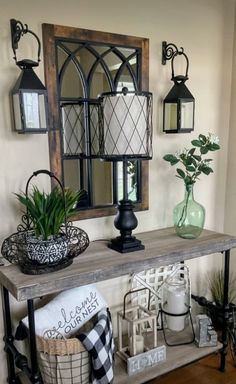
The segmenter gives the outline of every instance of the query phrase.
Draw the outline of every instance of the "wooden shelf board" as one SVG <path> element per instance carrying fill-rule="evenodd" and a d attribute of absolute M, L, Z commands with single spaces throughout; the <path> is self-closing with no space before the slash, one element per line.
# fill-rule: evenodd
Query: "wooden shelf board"
<path fill-rule="evenodd" d="M 158 365 L 151 368 L 147 368 L 142 372 L 134 375 L 128 376 L 127 372 L 126 363 L 120 358 L 116 354 L 115 363 L 115 377 L 114 384 L 141 384 L 181 367 L 195 361 L 200 359 L 208 355 L 218 351 L 223 346 L 219 342 L 216 347 L 207 347 L 199 348 L 193 343 L 186 345 L 171 347 L 166 346 L 166 361 L 161 363 Z M 161 336 L 161 332 L 158 332 L 158 346 L 164 344 L 163 336 Z M 219 363 L 220 365 L 220 358 Z"/>
<path fill-rule="evenodd" d="M 18 301 L 34 298 L 72 288 L 96 282 L 110 279 L 131 273 L 136 273 L 146 269 L 165 265 L 210 254 L 221 252 L 236 247 L 236 237 L 205 230 L 198 239 L 186 240 L 178 237 L 175 233 L 173 228 L 166 228 L 164 229 L 138 234 L 137 237 L 142 240 L 146 250 L 123 254 L 114 251 L 107 247 L 107 241 L 98 241 L 92 242 L 84 253 L 75 258 L 72 265 L 60 271 L 41 275 L 28 275 L 21 273 L 18 265 L 11 265 L 0 268 L 0 281 Z"/>

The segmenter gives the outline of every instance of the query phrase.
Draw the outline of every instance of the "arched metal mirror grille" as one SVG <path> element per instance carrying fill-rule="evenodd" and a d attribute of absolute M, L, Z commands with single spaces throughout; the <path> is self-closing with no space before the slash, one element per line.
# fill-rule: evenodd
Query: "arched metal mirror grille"
<path fill-rule="evenodd" d="M 78 177 L 77 181 L 80 189 L 84 189 L 87 193 L 87 200 L 82 203 L 86 207 L 90 207 L 108 204 L 116 204 L 122 197 L 122 164 L 109 164 L 93 161 L 90 157 L 97 157 L 99 138 L 99 123 L 98 96 L 103 92 L 121 90 L 125 85 L 130 91 L 139 90 L 140 78 L 139 49 L 135 49 L 113 46 L 96 45 L 86 42 L 66 41 L 57 41 L 57 58 L 58 92 L 60 99 L 62 125 L 61 125 L 63 164 L 70 159 L 77 160 L 78 169 L 73 178 Z M 139 185 L 140 163 L 132 160 L 129 164 L 129 196 L 135 203 L 140 199 L 140 190 L 135 186 Z M 110 177 L 106 174 L 106 180 L 98 186 L 95 180 L 94 172 L 110 167 Z M 65 187 L 71 187 L 71 183 L 63 166 Z M 102 198 L 106 193 L 105 189 L 109 190 L 110 197 L 104 201 Z M 68 84 L 71 80 L 75 84 L 68 88 Z M 100 190 L 98 195 L 98 189 L 103 189 L 104 193 Z"/>
<path fill-rule="evenodd" d="M 115 35 L 66 27 L 44 24 L 43 27 L 45 71 L 47 87 L 49 96 L 49 108 L 52 112 L 51 121 L 52 125 L 49 137 L 51 168 L 59 177 L 65 186 L 76 190 L 83 189 L 87 192 L 86 197 L 78 207 L 78 214 L 79 218 L 93 217 L 113 214 L 116 203 L 122 198 L 123 188 L 123 162 L 117 162 L 101 161 L 98 156 L 99 138 L 99 118 L 98 97 L 102 92 L 119 91 L 125 86 L 130 91 L 141 91 L 144 81 L 143 71 L 144 62 L 144 40 L 147 45 L 147 39 L 133 38 L 129 41 L 129 36 Z M 144 190 L 144 184 L 147 180 L 147 171 L 145 161 L 135 160 L 128 163 L 128 184 L 129 198 L 134 201 L 138 209 L 147 209 L 147 194 Z M 145 74 L 145 83 L 148 76 Z M 110 41 L 106 40 L 109 35 Z"/>

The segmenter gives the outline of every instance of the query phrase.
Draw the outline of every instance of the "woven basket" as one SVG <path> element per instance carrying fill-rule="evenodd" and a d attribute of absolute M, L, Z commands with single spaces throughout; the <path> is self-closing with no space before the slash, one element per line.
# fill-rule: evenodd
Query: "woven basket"
<path fill-rule="evenodd" d="M 90 361 L 88 352 L 84 348 L 81 342 L 77 338 L 65 339 L 47 339 L 37 336 L 36 339 L 37 347 L 39 358 L 39 366 L 44 384 L 89 384 L 90 382 L 89 378 L 90 374 Z"/>
<path fill-rule="evenodd" d="M 61 339 L 46 339 L 42 337 L 36 336 L 37 347 L 37 351 L 52 355 L 57 355 L 62 356 L 70 354 L 74 354 L 86 351 L 83 345 L 77 338 Z"/>

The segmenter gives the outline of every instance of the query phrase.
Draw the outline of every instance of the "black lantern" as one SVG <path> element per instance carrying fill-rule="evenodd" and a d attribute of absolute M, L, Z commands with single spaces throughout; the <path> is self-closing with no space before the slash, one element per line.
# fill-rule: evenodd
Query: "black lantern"
<path fill-rule="evenodd" d="M 14 54 L 14 59 L 17 65 L 21 69 L 21 73 L 11 93 L 12 93 L 14 117 L 15 129 L 18 133 L 43 133 L 47 131 L 47 92 L 45 87 L 35 73 L 33 68 L 39 65 L 40 58 L 41 46 L 39 39 L 35 33 L 28 29 L 27 24 L 23 25 L 21 22 L 11 18 L 10 22 L 11 26 L 12 46 Z M 19 40 L 28 32 L 36 38 L 38 45 L 38 60 L 37 62 L 27 59 L 17 61 L 16 52 Z"/>
<path fill-rule="evenodd" d="M 151 93 L 145 92 L 128 92 L 127 88 L 123 88 L 122 92 L 116 92 L 106 93 L 102 95 L 102 103 L 103 123 L 100 135 L 100 158 L 110 161 L 123 161 L 123 197 L 118 206 L 118 212 L 115 218 L 114 225 L 120 231 L 120 235 L 111 241 L 108 246 L 117 251 L 123 253 L 131 252 L 144 249 L 144 245 L 134 236 L 132 236 L 132 231 L 137 227 L 138 223 L 137 219 L 133 211 L 134 206 L 132 202 L 128 197 L 127 183 L 128 179 L 128 161 L 138 159 L 148 160 L 152 158 L 152 97 Z"/>
<path fill-rule="evenodd" d="M 171 79 L 174 83 L 174 85 L 168 94 L 165 98 L 163 102 L 163 131 L 166 133 L 184 133 L 192 131 L 194 128 L 194 120 L 195 100 L 193 96 L 184 83 L 188 80 L 189 61 L 187 56 L 184 52 L 182 46 L 179 51 L 176 46 L 172 43 L 168 44 L 165 42 L 163 42 L 162 60 L 162 64 L 165 64 L 167 60 L 171 59 L 172 76 Z M 175 76 L 174 69 L 174 60 L 178 55 L 182 55 L 186 61 L 186 71 L 185 75 L 179 75 Z"/>

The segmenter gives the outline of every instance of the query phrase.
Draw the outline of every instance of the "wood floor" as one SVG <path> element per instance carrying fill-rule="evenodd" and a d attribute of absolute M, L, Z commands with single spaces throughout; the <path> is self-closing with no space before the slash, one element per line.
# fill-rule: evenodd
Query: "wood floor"
<path fill-rule="evenodd" d="M 230 352 L 227 356 L 226 369 L 224 373 L 219 371 L 219 354 L 211 355 L 197 362 L 176 370 L 163 376 L 156 379 L 148 382 L 147 384 L 236 384 L 236 368 L 233 363 L 231 359 Z"/>

